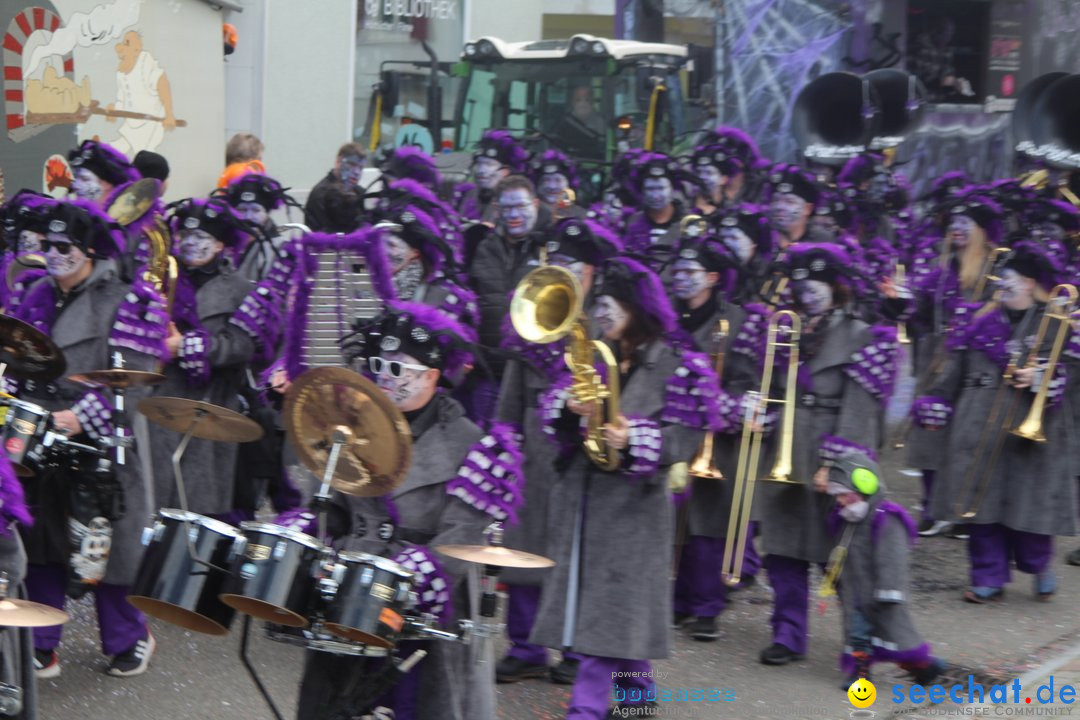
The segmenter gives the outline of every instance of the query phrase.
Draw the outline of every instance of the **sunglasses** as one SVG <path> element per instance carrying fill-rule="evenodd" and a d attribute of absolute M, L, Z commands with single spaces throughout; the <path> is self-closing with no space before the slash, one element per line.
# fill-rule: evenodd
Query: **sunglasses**
<path fill-rule="evenodd" d="M 369 357 L 369 367 L 372 373 L 376 375 L 388 374 L 394 378 L 401 378 L 405 369 L 413 370 L 421 372 L 431 369 L 427 366 L 409 363 L 393 360 L 387 360 L 379 356 Z"/>
<path fill-rule="evenodd" d="M 64 241 L 40 240 L 40 249 L 42 253 L 48 253 L 51 249 L 55 249 L 58 254 L 65 256 L 69 254 L 73 246 L 73 243 Z"/>

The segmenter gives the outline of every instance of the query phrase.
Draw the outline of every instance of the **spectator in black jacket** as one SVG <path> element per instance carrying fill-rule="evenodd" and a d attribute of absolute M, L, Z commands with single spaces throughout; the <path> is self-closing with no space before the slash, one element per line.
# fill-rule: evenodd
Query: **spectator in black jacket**
<path fill-rule="evenodd" d="M 350 141 L 339 148 L 334 166 L 312 189 L 304 209 L 305 215 L 305 224 L 314 231 L 333 232 L 341 231 L 333 219 L 337 212 L 330 206 L 341 204 L 336 199 L 357 194 L 360 180 L 366 161 L 366 153 L 362 145 Z"/>

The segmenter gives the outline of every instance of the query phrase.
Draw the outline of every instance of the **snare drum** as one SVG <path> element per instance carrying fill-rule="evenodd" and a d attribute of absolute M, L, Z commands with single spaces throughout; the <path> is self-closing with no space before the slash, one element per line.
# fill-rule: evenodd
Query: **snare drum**
<path fill-rule="evenodd" d="M 340 552 L 333 573 L 337 588 L 326 609 L 326 630 L 353 641 L 384 648 L 392 648 L 404 624 L 403 612 L 408 603 L 414 575 L 400 565 L 386 558 L 358 552 Z"/>
<path fill-rule="evenodd" d="M 15 399 L 4 399 L 7 410 L 2 434 L 4 451 L 19 477 L 31 477 L 44 467 L 46 449 L 43 442 L 50 421 L 51 413 L 38 405 Z"/>
<path fill-rule="evenodd" d="M 269 523 L 255 522 L 242 522 L 240 526 L 246 538 L 245 552 L 235 560 L 231 569 L 232 575 L 221 598 L 222 602 L 240 612 L 281 625 L 305 628 L 309 623 L 309 613 L 321 571 L 321 558 L 330 551 L 326 546 L 307 534 Z"/>
<path fill-rule="evenodd" d="M 226 635 L 234 616 L 234 610 L 219 599 L 229 577 L 227 570 L 243 552 L 245 539 L 239 530 L 230 525 L 204 516 L 175 509 L 161 509 L 152 528 L 148 529 L 147 547 L 128 600 L 134 606 L 148 615 L 189 630 L 212 635 Z M 195 558 L 191 555 L 187 540 L 191 537 Z M 185 518 L 189 523 L 190 531 L 185 530 Z"/>

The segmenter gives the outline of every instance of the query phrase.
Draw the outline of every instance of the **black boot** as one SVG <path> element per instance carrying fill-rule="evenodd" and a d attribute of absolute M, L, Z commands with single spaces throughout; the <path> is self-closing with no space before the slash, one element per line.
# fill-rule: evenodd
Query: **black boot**
<path fill-rule="evenodd" d="M 547 665 L 533 664 L 512 656 L 506 656 L 496 664 L 496 679 L 498 683 L 511 683 L 530 678 L 542 678 L 548 675 L 549 670 Z"/>
<path fill-rule="evenodd" d="M 774 643 L 760 653 L 760 663 L 768 665 L 784 665 L 794 661 L 803 660 L 806 656 L 795 652 L 783 645 L 778 643 Z"/>

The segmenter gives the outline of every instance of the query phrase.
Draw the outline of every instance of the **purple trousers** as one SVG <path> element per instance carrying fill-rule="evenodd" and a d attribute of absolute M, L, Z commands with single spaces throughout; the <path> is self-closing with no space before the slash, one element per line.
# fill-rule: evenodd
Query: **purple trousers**
<path fill-rule="evenodd" d="M 773 642 L 784 646 L 795 653 L 806 654 L 808 645 L 809 584 L 808 577 L 810 563 L 803 560 L 769 554 L 764 558 L 764 565 L 774 592 L 774 603 L 771 621 L 773 633 Z"/>
<path fill-rule="evenodd" d="M 721 577 L 722 571 L 725 539 L 690 535 L 682 548 L 674 590 L 674 611 L 701 617 L 716 617 L 722 613 L 727 603 L 727 588 Z M 756 532 L 756 523 L 750 522 L 750 534 L 743 557 L 742 577 L 755 576 L 761 566 L 761 560 L 753 546 L 752 539 Z"/>
<path fill-rule="evenodd" d="M 655 685 L 651 678 L 641 676 L 633 677 L 632 673 L 651 673 L 651 664 L 647 661 L 582 655 L 576 681 L 573 687 L 565 720 L 605 720 L 609 715 L 611 706 L 617 704 L 631 705 L 642 704 L 646 696 L 655 699 Z"/>
<path fill-rule="evenodd" d="M 1011 579 L 1011 561 L 1015 560 L 1016 568 L 1021 572 L 1037 574 L 1047 569 L 1053 554 L 1053 536 L 1012 530 L 1000 524 L 967 525 L 970 535 L 968 546 L 971 569 L 971 585 L 978 587 L 1003 588 Z"/>
<path fill-rule="evenodd" d="M 127 586 L 100 583 L 93 589 L 102 653 L 111 657 L 131 649 L 138 641 L 147 637 L 148 630 L 145 616 L 126 600 L 131 588 Z M 64 608 L 66 598 L 67 570 L 63 565 L 28 565 L 26 583 L 29 600 L 60 609 Z M 33 629 L 35 649 L 47 651 L 55 649 L 61 640 L 63 624 Z"/>
<path fill-rule="evenodd" d="M 508 590 L 507 615 L 506 619 L 508 635 L 511 645 L 507 655 L 535 665 L 546 665 L 548 661 L 548 650 L 543 646 L 528 642 L 528 639 L 536 619 L 541 591 L 541 586 L 509 585 Z M 564 653 L 563 658 L 573 660 L 580 660 L 581 656 L 575 653 Z"/>

